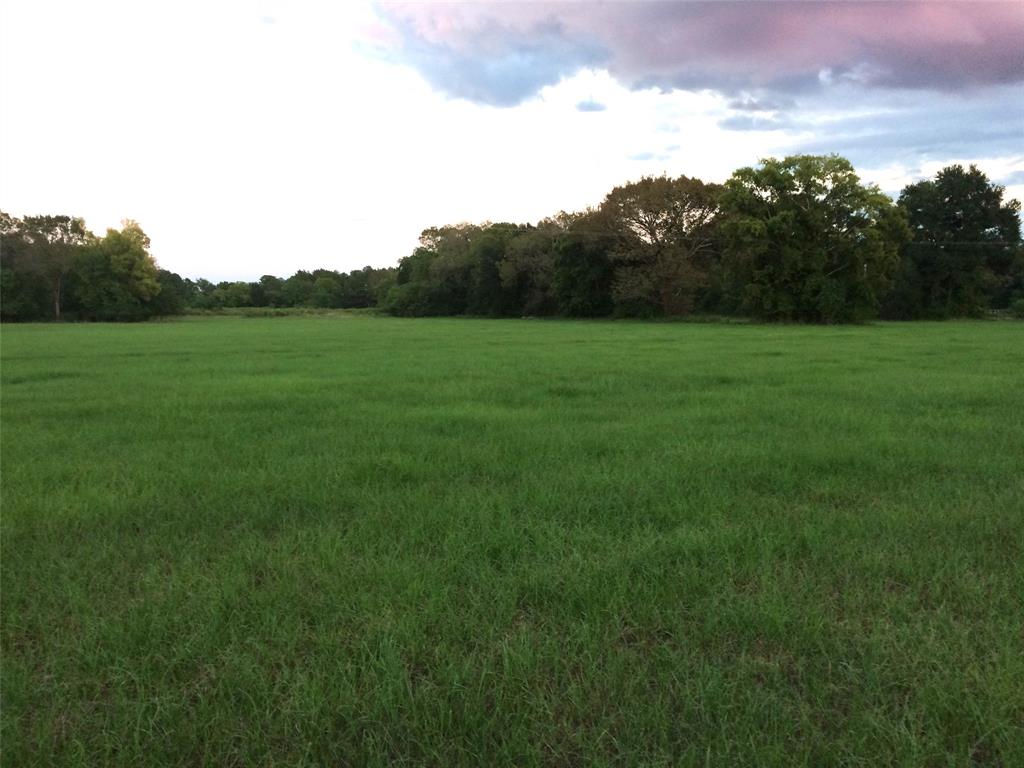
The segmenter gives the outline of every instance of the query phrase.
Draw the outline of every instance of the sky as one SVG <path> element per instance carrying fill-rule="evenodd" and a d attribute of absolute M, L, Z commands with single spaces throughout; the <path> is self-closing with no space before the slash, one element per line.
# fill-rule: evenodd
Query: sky
<path fill-rule="evenodd" d="M 535 222 L 546 216 L 597 205 L 612 188 L 647 175 L 684 175 L 721 182 L 736 168 L 792 153 L 838 153 L 852 160 L 862 178 L 892 194 L 952 163 L 975 163 L 1012 196 L 1024 200 L 1024 2 L 508 2 L 414 3 L 294 0 L 112 1 L 104 0 L 0 0 L 0 209 L 17 216 L 45 213 L 79 215 L 98 235 L 131 217 L 148 233 L 159 265 L 193 279 L 248 280 L 320 267 L 342 270 L 394 264 L 414 249 L 423 228 L 467 221 Z"/>

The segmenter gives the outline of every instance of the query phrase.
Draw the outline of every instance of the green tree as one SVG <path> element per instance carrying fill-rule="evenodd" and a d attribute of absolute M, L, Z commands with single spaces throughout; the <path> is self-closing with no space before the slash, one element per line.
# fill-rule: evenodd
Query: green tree
<path fill-rule="evenodd" d="M 330 273 L 325 270 L 317 270 L 314 274 L 313 286 L 307 301 L 309 306 L 321 308 L 335 308 L 341 306 L 342 277 L 334 273 Z"/>
<path fill-rule="evenodd" d="M 234 308 L 252 306 L 251 284 L 244 281 L 223 281 L 216 286 L 213 295 L 216 307 Z"/>
<path fill-rule="evenodd" d="M 489 225 L 460 224 L 425 231 L 421 236 L 421 243 L 432 250 L 435 255 L 430 261 L 427 279 L 427 301 L 430 314 L 449 315 L 461 315 L 467 312 L 471 287 L 474 280 L 474 257 L 470 250 L 474 242 Z"/>
<path fill-rule="evenodd" d="M 341 301 L 340 306 L 347 308 L 362 308 L 375 306 L 377 302 L 376 295 L 379 288 L 378 272 L 384 272 L 388 270 L 377 270 L 369 266 L 367 266 L 360 270 L 354 270 L 347 275 L 341 286 Z"/>
<path fill-rule="evenodd" d="M 400 259 L 396 272 L 394 285 L 390 287 L 383 303 L 384 308 L 390 313 L 402 316 L 421 316 L 431 314 L 430 289 L 430 266 L 437 257 L 437 253 L 424 245 L 414 250 L 412 254 Z"/>
<path fill-rule="evenodd" d="M 767 158 L 759 167 L 738 169 L 726 183 L 721 199 L 723 218 L 721 227 L 727 267 L 741 287 L 743 308 L 761 318 L 779 321 L 841 322 L 861 321 L 873 315 L 891 283 L 899 262 L 899 249 L 910 237 L 903 213 L 875 185 L 862 185 L 850 162 L 835 155 L 825 156 L 799 155 L 780 160 Z"/>
<path fill-rule="evenodd" d="M 616 268 L 613 293 L 616 304 L 624 314 L 686 315 L 693 310 L 698 291 L 704 285 L 714 243 L 714 227 L 718 210 L 719 186 L 683 176 L 674 179 L 663 176 L 649 177 L 613 189 L 602 202 L 601 210 L 615 237 L 615 245 L 610 254 Z"/>
<path fill-rule="evenodd" d="M 501 279 L 500 268 L 510 242 L 514 241 L 520 231 L 516 225 L 507 223 L 489 225 L 471 242 L 467 255 L 470 266 L 466 305 L 466 312 L 476 315 L 502 316 L 515 312 L 515 293 L 506 290 Z"/>
<path fill-rule="evenodd" d="M 536 225 L 525 228 L 506 245 L 504 258 L 499 266 L 501 283 L 506 294 L 518 313 L 530 316 L 556 314 L 557 307 L 552 288 L 557 243 L 567 230 L 571 217 L 563 212 L 559 216 L 543 220 Z"/>
<path fill-rule="evenodd" d="M 83 248 L 96 241 L 94 237 L 85 227 L 83 219 L 64 215 L 42 215 L 24 217 L 16 234 L 26 246 L 19 251 L 20 258 L 17 271 L 36 275 L 43 279 L 48 287 L 54 320 L 60 320 L 65 294 L 67 278 Z"/>
<path fill-rule="evenodd" d="M 163 316 L 181 314 L 188 305 L 190 298 L 190 287 L 180 275 L 163 269 L 159 269 L 157 277 L 160 289 L 151 302 L 151 311 L 153 315 Z"/>
<path fill-rule="evenodd" d="M 191 283 L 192 297 L 190 306 L 204 310 L 213 309 L 219 306 L 218 299 L 216 294 L 217 286 L 207 279 L 200 278 Z"/>
<path fill-rule="evenodd" d="M 306 306 L 313 291 L 315 278 L 309 271 L 299 270 L 283 282 L 282 290 L 283 305 L 291 307 Z"/>
<path fill-rule="evenodd" d="M 250 293 L 253 307 L 277 307 L 283 305 L 283 281 L 278 277 L 271 275 L 263 275 L 258 282 L 251 284 Z"/>
<path fill-rule="evenodd" d="M 595 317 L 609 315 L 613 310 L 612 287 L 614 270 L 610 254 L 614 241 L 600 210 L 588 210 L 574 215 L 566 221 L 565 230 L 556 240 L 552 261 L 551 292 L 558 314 L 579 317 Z"/>
<path fill-rule="evenodd" d="M 935 178 L 909 185 L 902 190 L 898 203 L 906 213 L 915 239 L 903 248 L 904 267 L 887 303 L 886 314 L 897 317 L 927 317 L 978 316 L 989 306 L 1006 308 L 1018 289 L 1021 245 L 1020 204 L 1017 200 L 1003 201 L 1004 188 L 994 184 L 975 166 L 952 165 L 939 171 Z"/>
<path fill-rule="evenodd" d="M 373 269 L 370 274 L 367 285 L 371 303 L 368 306 L 382 306 L 384 303 L 389 292 L 396 282 L 397 274 L 397 268 L 393 267 Z"/>
<path fill-rule="evenodd" d="M 34 246 L 23 236 L 24 222 L 20 219 L 0 211 L 0 316 L 5 320 L 36 320 L 48 317 L 52 310 L 50 289 L 44 277 L 35 270 L 28 251 Z"/>
<path fill-rule="evenodd" d="M 396 274 L 394 286 L 388 292 L 385 306 L 391 313 L 410 316 L 425 315 L 460 315 L 466 313 L 474 277 L 474 258 L 471 252 L 472 244 L 486 228 L 477 225 L 462 224 L 424 230 L 420 238 L 421 245 L 410 255 L 401 259 Z"/>
<path fill-rule="evenodd" d="M 108 254 L 114 271 L 124 282 L 127 288 L 142 301 L 148 301 L 159 293 L 158 269 L 155 260 L 149 252 L 151 241 L 137 222 L 129 219 L 122 221 L 122 230 L 109 230 L 101 245 Z"/>
<path fill-rule="evenodd" d="M 139 225 L 131 220 L 124 220 L 121 230 L 109 229 L 103 239 L 84 249 L 75 262 L 75 296 L 80 311 L 85 318 L 96 320 L 139 320 L 153 314 L 152 300 L 160 293 L 159 271 L 149 251 L 150 241 Z"/>

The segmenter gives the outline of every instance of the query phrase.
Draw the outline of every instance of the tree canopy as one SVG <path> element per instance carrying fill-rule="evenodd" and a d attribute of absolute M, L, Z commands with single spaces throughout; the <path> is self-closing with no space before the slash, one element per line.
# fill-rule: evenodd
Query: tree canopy
<path fill-rule="evenodd" d="M 704 285 L 714 242 L 721 190 L 719 186 L 683 176 L 674 179 L 662 176 L 644 178 L 637 182 L 617 187 L 605 198 L 601 210 L 614 234 L 615 244 L 609 256 L 617 267 L 613 287 L 613 298 L 624 314 L 686 315 L 693 310 L 698 290 Z"/>
<path fill-rule="evenodd" d="M 149 239 L 137 222 L 127 221 L 99 238 L 89 233 L 81 219 L 69 216 L 32 216 L 19 219 L 0 212 L 0 316 L 5 320 L 73 319 L 136 320 L 158 315 L 242 307 L 380 308 L 395 315 L 663 317 L 696 313 L 746 315 L 770 322 L 859 322 L 880 315 L 887 318 L 935 318 L 978 315 L 991 309 L 1024 312 L 1024 250 L 1021 243 L 1019 202 L 1011 200 L 976 167 L 949 166 L 930 179 L 906 186 L 895 203 L 875 186 L 862 183 L 850 162 L 838 156 L 796 155 L 737 170 L 723 185 L 688 177 L 650 176 L 613 188 L 596 208 L 554 215 L 534 224 L 460 223 L 424 229 L 418 247 L 391 268 L 366 267 L 346 273 L 328 269 L 298 270 L 286 278 L 267 274 L 253 282 L 192 279 L 159 268 L 151 256 Z"/>
<path fill-rule="evenodd" d="M 1020 203 L 1015 200 L 1003 202 L 1004 188 L 994 184 L 975 166 L 953 165 L 938 172 L 935 178 L 906 186 L 899 197 L 898 204 L 906 213 L 914 238 L 903 250 L 903 261 L 895 294 L 886 309 L 889 316 L 910 318 L 938 318 L 981 315 L 988 307 L 1006 308 L 1013 299 L 1023 297 L 1021 253 Z"/>
<path fill-rule="evenodd" d="M 849 161 L 837 156 L 796 155 L 782 160 L 767 159 L 757 168 L 740 168 L 727 182 L 721 199 L 724 258 L 741 287 L 741 305 L 756 316 L 771 320 L 829 322 L 861 321 L 873 315 L 890 286 L 899 262 L 899 248 L 910 239 L 903 212 L 877 187 L 862 184 Z"/>

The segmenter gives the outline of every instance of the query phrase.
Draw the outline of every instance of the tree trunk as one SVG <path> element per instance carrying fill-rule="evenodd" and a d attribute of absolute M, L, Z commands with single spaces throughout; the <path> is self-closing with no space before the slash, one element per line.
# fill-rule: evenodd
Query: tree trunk
<path fill-rule="evenodd" d="M 55 320 L 60 321 L 61 299 L 61 276 L 58 275 L 55 285 L 54 300 Z"/>

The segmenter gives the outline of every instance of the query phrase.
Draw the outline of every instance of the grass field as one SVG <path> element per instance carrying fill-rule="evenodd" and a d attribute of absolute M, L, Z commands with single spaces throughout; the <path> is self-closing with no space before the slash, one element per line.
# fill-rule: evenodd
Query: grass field
<path fill-rule="evenodd" d="M 200 319 L 132 325 L 4 326 L 2 333 L 2 743 L 4 765 L 199 765 L 224 766 L 758 765 L 1024 766 L 1024 323 L 996 322 L 819 327 L 539 321 L 412 320 L 337 316 L 274 319 Z"/>

